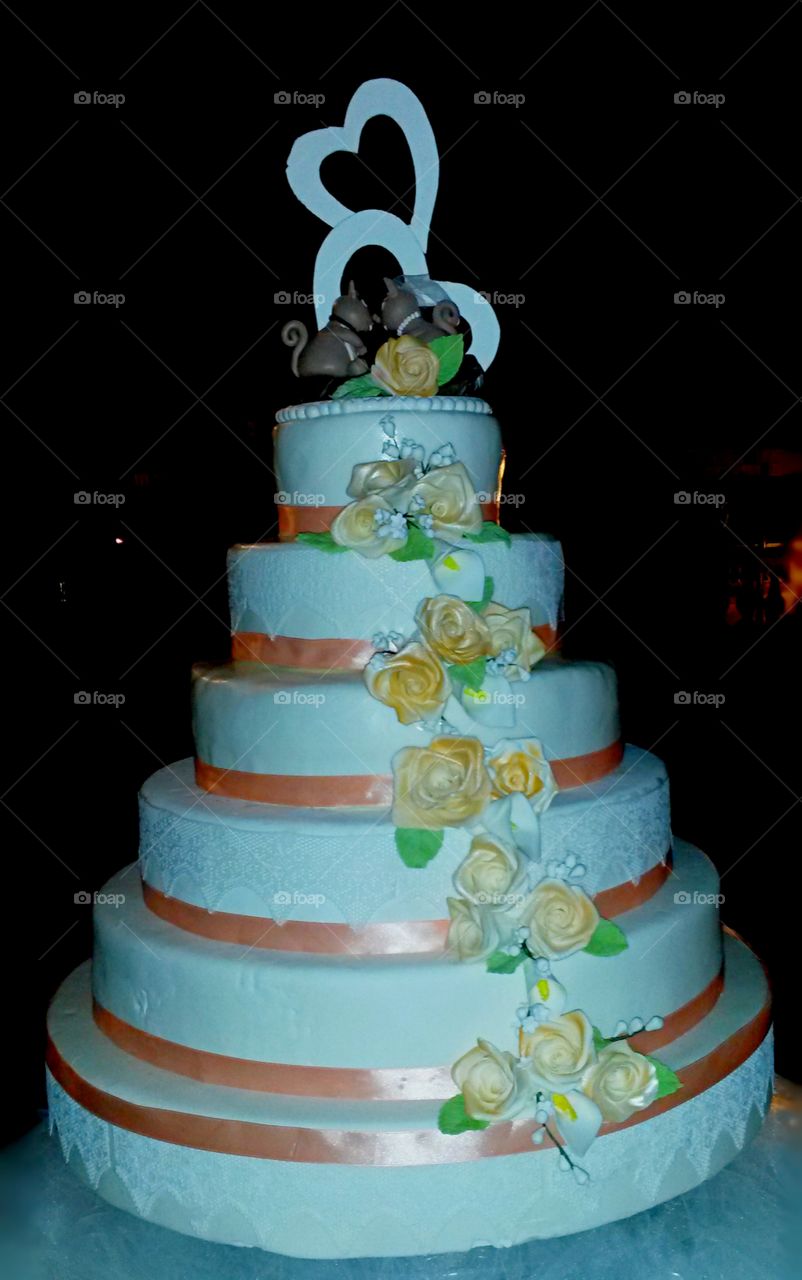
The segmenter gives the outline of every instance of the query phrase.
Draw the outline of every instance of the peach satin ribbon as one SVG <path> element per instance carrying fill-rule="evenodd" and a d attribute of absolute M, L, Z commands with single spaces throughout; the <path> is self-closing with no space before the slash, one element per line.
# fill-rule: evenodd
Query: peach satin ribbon
<path fill-rule="evenodd" d="M 365 956 L 432 954 L 443 950 L 449 927 L 448 919 L 420 920 L 374 923 L 355 928 L 345 924 L 296 920 L 279 921 L 272 918 L 209 910 L 164 893 L 144 882 L 143 893 L 146 905 L 158 917 L 185 931 L 211 939 L 251 948 L 315 954 Z M 670 871 L 670 855 L 651 869 L 635 884 L 627 882 L 601 892 L 593 898 L 600 913 L 607 918 L 622 914 L 650 899 L 663 884 Z"/>
<path fill-rule="evenodd" d="M 455 1091 L 449 1067 L 387 1068 L 349 1068 L 321 1067 L 246 1059 L 224 1055 L 172 1042 L 129 1024 L 95 1002 L 92 1015 L 98 1028 L 119 1048 L 131 1056 L 165 1070 L 210 1085 L 218 1085 L 274 1094 L 336 1099 L 343 1101 L 395 1102 L 429 1100 L 446 1101 Z M 714 1006 L 723 988 L 723 977 L 720 973 L 702 992 L 666 1018 L 661 1030 L 630 1037 L 630 1043 L 639 1052 L 650 1053 L 684 1034 L 704 1018 Z"/>
<path fill-rule="evenodd" d="M 265 774 L 223 768 L 195 759 L 195 776 L 197 785 L 203 789 L 223 796 L 261 803 L 314 808 L 361 806 L 390 806 L 393 796 L 393 778 L 388 775 L 300 775 Z M 550 762 L 554 777 L 561 790 L 584 785 L 600 779 L 617 768 L 623 756 L 623 743 L 619 741 L 605 748 L 578 756 Z"/>
<path fill-rule="evenodd" d="M 325 672 L 335 670 L 362 671 L 376 650 L 370 641 L 342 638 L 317 638 L 311 639 L 282 635 L 271 636 L 263 633 L 239 632 L 232 635 L 232 658 L 236 661 L 256 661 L 264 664 Z M 548 624 L 542 624 L 531 628 L 551 652 L 558 648 L 558 632 Z"/>
<path fill-rule="evenodd" d="M 279 536 L 281 541 L 293 540 L 300 532 L 326 532 L 337 516 L 345 508 L 341 506 L 310 506 L 283 504 L 277 504 Z M 499 510 L 497 502 L 481 503 L 482 520 L 498 523 Z"/>
<path fill-rule="evenodd" d="M 434 1129 L 377 1131 L 357 1131 L 280 1126 L 184 1112 L 135 1103 L 98 1088 L 80 1075 L 62 1056 L 53 1040 L 48 1040 L 47 1067 L 65 1091 L 86 1110 L 113 1125 L 160 1141 L 220 1153 L 283 1161 L 381 1166 L 400 1166 L 460 1163 L 479 1158 L 525 1153 L 532 1155 L 542 1149 L 531 1144 L 532 1120 L 521 1119 L 453 1137 Z M 678 1071 L 683 1087 L 623 1122 L 603 1125 L 600 1136 L 650 1119 L 702 1093 L 741 1065 L 760 1045 L 770 1025 L 770 1004 L 768 1000 L 761 1012 L 710 1053 Z"/>

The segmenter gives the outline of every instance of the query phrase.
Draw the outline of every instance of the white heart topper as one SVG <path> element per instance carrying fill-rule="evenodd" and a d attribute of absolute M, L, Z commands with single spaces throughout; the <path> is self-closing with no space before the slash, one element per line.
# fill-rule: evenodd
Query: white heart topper
<path fill-rule="evenodd" d="M 433 132 L 420 102 L 407 87 L 388 78 L 363 83 L 351 99 L 343 126 L 315 130 L 297 139 L 288 158 L 287 176 L 294 194 L 305 206 L 332 228 L 320 247 L 315 263 L 313 289 L 318 326 L 324 326 L 337 296 L 342 292 L 342 277 L 347 261 L 360 247 L 373 246 L 384 248 L 397 260 L 404 276 L 427 275 L 426 253 L 439 176 L 439 158 Z M 343 150 L 357 155 L 364 124 L 375 116 L 387 116 L 403 131 L 412 158 L 415 177 L 415 203 L 409 224 L 387 210 L 369 209 L 353 212 L 336 199 L 321 182 L 320 169 L 325 157 Z M 453 282 L 437 281 L 472 329 L 471 353 L 486 370 L 497 352 L 500 333 L 495 311 L 485 297 L 470 286 Z"/>

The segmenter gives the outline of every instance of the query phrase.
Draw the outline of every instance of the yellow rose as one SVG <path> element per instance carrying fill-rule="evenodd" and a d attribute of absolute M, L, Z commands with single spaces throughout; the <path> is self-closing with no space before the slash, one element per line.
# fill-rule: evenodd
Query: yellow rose
<path fill-rule="evenodd" d="M 460 598 L 448 594 L 424 599 L 419 606 L 416 617 L 416 621 L 426 643 L 447 663 L 467 664 L 476 659 L 490 654 L 490 633 L 486 623 Z"/>
<path fill-rule="evenodd" d="M 537 1084 L 547 1090 L 555 1089 L 563 1092 L 578 1083 L 594 1056 L 592 1026 L 583 1012 L 576 1010 L 562 1015 L 550 1022 L 540 1023 L 533 1032 L 519 1031 L 520 1056 L 529 1060 Z"/>
<path fill-rule="evenodd" d="M 521 904 L 523 896 L 520 890 L 525 880 L 525 869 L 522 857 L 513 845 L 504 843 L 483 832 L 473 838 L 468 854 L 456 871 L 454 878 L 455 889 L 472 903 L 489 905 L 501 910 L 508 910 Z"/>
<path fill-rule="evenodd" d="M 399 338 L 390 338 L 378 350 L 370 373 L 374 380 L 392 395 L 425 397 L 434 395 L 437 389 L 440 364 L 439 359 L 431 349 L 418 339 L 409 335 L 404 335 Z"/>
<path fill-rule="evenodd" d="M 448 541 L 459 541 L 463 535 L 479 532 L 482 526 L 482 512 L 473 484 L 464 465 L 458 462 L 446 466 L 433 468 L 418 480 L 411 492 L 410 501 L 413 510 L 417 502 L 418 509 L 432 517 L 434 534 Z"/>
<path fill-rule="evenodd" d="M 581 1088 L 583 1093 L 597 1104 L 605 1121 L 625 1121 L 636 1111 L 647 1108 L 655 1099 L 659 1087 L 655 1067 L 646 1057 L 634 1051 L 626 1041 L 620 1041 L 609 1045 L 600 1051 L 597 1062 L 588 1068 L 582 1078 Z"/>
<path fill-rule="evenodd" d="M 532 1088 L 527 1072 L 521 1069 L 512 1054 L 500 1051 L 487 1041 L 479 1040 L 476 1048 L 470 1050 L 453 1065 L 452 1078 L 463 1095 L 466 1113 L 476 1119 L 492 1122 L 512 1118 L 532 1102 Z"/>
<path fill-rule="evenodd" d="M 488 764 L 493 782 L 493 796 L 497 798 L 520 792 L 531 802 L 537 797 L 544 800 L 554 785 L 549 766 L 538 743 L 524 739 L 520 741 L 502 745 L 503 750 L 489 760 Z"/>
<path fill-rule="evenodd" d="M 394 655 L 377 655 L 365 668 L 363 676 L 370 694 L 393 709 L 402 724 L 408 724 L 432 717 L 441 711 L 450 694 L 450 683 L 446 671 L 435 655 L 421 643 L 410 643 Z"/>
<path fill-rule="evenodd" d="M 591 939 L 599 921 L 599 914 L 593 902 L 581 888 L 557 879 L 548 879 L 540 882 L 521 906 L 520 924 L 529 929 L 528 947 L 533 955 L 554 959 L 559 959 L 583 949 Z"/>
<path fill-rule="evenodd" d="M 546 652 L 546 646 L 532 630 L 529 608 L 509 609 L 499 603 L 491 603 L 484 611 L 482 615 L 490 631 L 493 656 L 497 656 L 507 650 L 516 650 L 516 657 L 503 674 L 509 679 L 519 679 L 521 672 L 529 672 L 534 665 L 543 658 Z"/>
<path fill-rule="evenodd" d="M 512 929 L 503 927 L 503 921 L 499 921 L 498 914 L 491 909 L 460 898 L 446 898 L 450 920 L 447 942 L 447 951 L 462 962 L 470 962 L 484 959 L 511 939 Z"/>
<path fill-rule="evenodd" d="M 398 752 L 393 759 L 394 781 L 393 822 L 400 827 L 438 829 L 445 826 L 459 826 L 478 816 L 486 807 L 491 791 L 490 780 L 485 767 L 483 749 L 478 739 L 445 736 L 433 740 L 428 747 L 407 747 Z"/>
<path fill-rule="evenodd" d="M 396 509 L 406 508 L 406 502 L 401 501 L 415 485 L 415 461 L 411 458 L 392 460 L 378 460 L 355 465 L 346 491 L 353 499 L 360 499 L 379 494 Z"/>
<path fill-rule="evenodd" d="M 392 513 L 393 509 L 381 496 L 373 495 L 354 502 L 344 508 L 333 521 L 330 531 L 335 542 L 339 545 L 356 551 L 368 558 L 375 558 L 392 552 L 403 546 L 406 540 L 390 537 L 381 537 L 375 514 L 380 511 Z"/>

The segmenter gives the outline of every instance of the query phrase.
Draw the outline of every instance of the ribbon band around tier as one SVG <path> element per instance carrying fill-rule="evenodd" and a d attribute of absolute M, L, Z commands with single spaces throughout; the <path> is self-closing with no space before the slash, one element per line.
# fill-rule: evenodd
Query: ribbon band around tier
<path fill-rule="evenodd" d="M 235 632 L 232 637 L 232 658 L 236 661 L 251 661 L 270 665 L 317 671 L 362 671 L 376 652 L 374 644 L 368 640 L 341 638 L 307 638 L 284 635 L 270 635 L 259 632 Z M 544 643 L 548 652 L 558 649 L 558 634 L 556 629 L 547 623 L 532 627 L 533 631 Z"/>
<path fill-rule="evenodd" d="M 408 1101 L 445 1101 L 455 1093 L 450 1067 L 341 1068 L 279 1063 L 240 1058 L 199 1049 L 167 1040 L 128 1023 L 96 1002 L 93 1006 L 93 1018 L 100 1031 L 119 1048 L 133 1057 L 165 1070 L 203 1083 L 287 1096 L 327 1098 L 343 1101 L 399 1102 Z M 723 988 L 723 974 L 719 973 L 698 995 L 664 1018 L 661 1029 L 632 1036 L 629 1042 L 639 1053 L 651 1053 L 693 1028 L 714 1008 Z"/>
<path fill-rule="evenodd" d="M 312 775 L 261 773 L 224 768 L 195 759 L 195 778 L 199 788 L 218 795 L 260 803 L 295 807 L 322 808 L 377 806 L 390 807 L 393 799 L 393 779 L 391 775 L 374 774 L 362 775 Z M 568 789 L 598 781 L 620 765 L 623 755 L 623 744 L 620 740 L 599 750 L 564 759 L 550 760 L 550 765 L 558 788 Z"/>
<path fill-rule="evenodd" d="M 540 1147 L 532 1147 L 533 1120 L 521 1119 L 495 1124 L 485 1130 L 465 1133 L 456 1139 L 433 1128 L 406 1130 L 349 1130 L 275 1125 L 180 1111 L 132 1102 L 93 1085 L 65 1060 L 52 1038 L 47 1047 L 47 1065 L 60 1086 L 83 1108 L 116 1127 L 176 1145 L 234 1155 L 293 1162 L 382 1166 L 412 1166 L 459 1163 L 482 1158 L 525 1153 L 536 1154 L 552 1145 L 549 1137 Z M 711 1052 L 677 1071 L 683 1087 L 620 1123 L 603 1124 L 599 1137 L 647 1121 L 706 1091 L 746 1061 L 762 1042 L 770 1026 L 770 1005 L 768 1000 L 759 1013 Z"/>
<path fill-rule="evenodd" d="M 344 510 L 344 506 L 308 505 L 296 505 L 280 503 L 277 507 L 278 515 L 279 539 L 283 541 L 293 540 L 299 533 L 316 533 L 328 531 L 338 515 Z M 481 506 L 482 520 L 498 523 L 499 515 L 499 506 L 497 502 L 482 502 Z"/>
<path fill-rule="evenodd" d="M 335 922 L 285 920 L 221 911 L 213 911 L 167 894 L 145 882 L 143 886 L 144 902 L 154 915 L 185 931 L 210 939 L 263 950 L 330 955 L 376 956 L 444 953 L 449 926 L 448 919 L 414 920 L 372 923 L 356 926 Z M 608 919 L 629 911 L 649 900 L 662 886 L 671 871 L 670 853 L 635 882 L 628 881 L 602 891 L 593 897 L 599 913 Z"/>

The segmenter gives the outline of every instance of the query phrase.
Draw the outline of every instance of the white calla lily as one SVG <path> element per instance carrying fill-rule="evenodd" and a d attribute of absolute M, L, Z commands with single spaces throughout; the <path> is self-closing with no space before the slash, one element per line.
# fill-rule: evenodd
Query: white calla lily
<path fill-rule="evenodd" d="M 594 1101 L 578 1090 L 572 1089 L 563 1094 L 559 1093 L 552 1093 L 551 1098 L 555 1113 L 555 1118 L 560 1134 L 571 1153 L 580 1157 L 584 1155 L 597 1136 L 603 1120 L 601 1111 Z"/>

